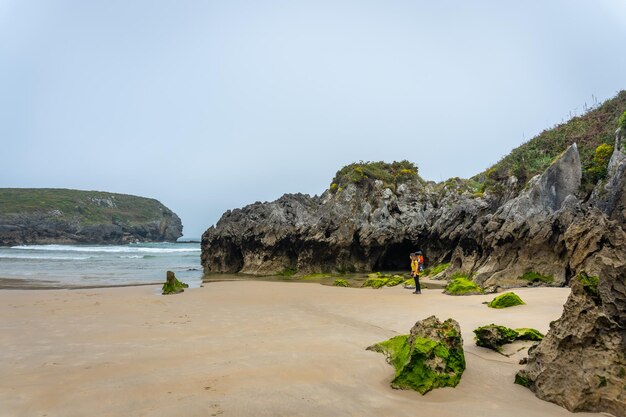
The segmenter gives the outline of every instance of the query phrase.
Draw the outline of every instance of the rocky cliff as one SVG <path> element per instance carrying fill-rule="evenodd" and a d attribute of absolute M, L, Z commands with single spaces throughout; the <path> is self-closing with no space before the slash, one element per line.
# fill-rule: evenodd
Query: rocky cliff
<path fill-rule="evenodd" d="M 202 240 L 202 262 L 207 273 L 236 272 L 252 274 L 275 274 L 287 269 L 302 273 L 336 271 L 362 271 L 404 269 L 408 253 L 418 248 L 424 250 L 430 263 L 452 262 L 447 274 L 459 271 L 473 274 L 476 282 L 487 287 L 518 286 L 528 282 L 520 279 L 528 273 L 541 276 L 545 284 L 566 285 L 573 275 L 562 235 L 578 212 L 594 206 L 611 219 L 624 222 L 624 163 L 623 144 L 609 145 L 613 140 L 605 135 L 626 107 L 626 91 L 616 97 L 586 115 L 545 132 L 514 151 L 491 169 L 471 180 L 453 179 L 440 183 L 425 181 L 418 176 L 416 166 L 406 162 L 390 164 L 377 163 L 353 164 L 339 171 L 328 190 L 318 197 L 299 194 L 285 195 L 274 202 L 258 203 L 226 212 L 215 226 L 206 231 Z M 519 172 L 524 177 L 537 171 L 537 167 L 546 167 L 526 183 L 510 173 Z M 582 148 L 567 138 L 568 133 L 582 141 Z M 533 158 L 524 169 L 518 168 L 528 156 Z M 552 163 L 545 164 L 546 157 L 555 154 Z"/>
<path fill-rule="evenodd" d="M 626 135 L 618 130 L 615 151 L 610 161 L 607 179 L 597 186 L 588 205 L 568 212 L 565 218 L 558 219 L 562 232 L 558 234 L 558 242 L 565 254 L 572 277 L 571 282 L 572 292 L 565 305 L 562 317 L 551 325 L 550 330 L 540 345 L 530 352 L 527 367 L 517 375 L 516 381 L 532 389 L 539 397 L 563 406 L 572 411 L 605 411 L 621 417 L 626 416 L 626 235 L 624 217 L 624 203 L 626 159 L 620 149 Z"/>
<path fill-rule="evenodd" d="M 575 143 L 568 144 L 543 171 L 522 184 L 514 174 L 499 183 L 490 183 L 486 174 L 483 183 L 456 179 L 437 184 L 420 179 L 417 175 L 400 176 L 393 166 L 357 164 L 339 172 L 329 189 L 320 196 L 286 195 L 271 203 L 258 203 L 228 212 L 202 237 L 202 262 L 206 272 L 276 273 L 288 267 L 303 273 L 325 271 L 360 271 L 406 268 L 407 254 L 418 247 L 423 249 L 431 263 L 451 262 L 444 275 L 459 271 L 471 274 L 477 284 L 494 289 L 529 284 L 523 278 L 529 274 L 549 285 L 571 285 L 572 291 L 561 318 L 553 323 L 544 340 L 530 353 L 527 367 L 517 376 L 517 381 L 533 390 L 537 396 L 575 411 L 606 411 L 618 416 L 626 416 L 626 137 L 626 125 L 617 130 L 614 140 L 597 144 L 594 157 L 581 159 L 580 147 Z M 375 174 L 383 167 L 384 174 Z"/>
<path fill-rule="evenodd" d="M 182 235 L 182 226 L 180 218 L 157 200 L 128 195 L 101 192 L 58 189 L 0 189 L 0 245 L 67 243 L 86 243 L 101 244 L 155 241 L 174 241 Z"/>

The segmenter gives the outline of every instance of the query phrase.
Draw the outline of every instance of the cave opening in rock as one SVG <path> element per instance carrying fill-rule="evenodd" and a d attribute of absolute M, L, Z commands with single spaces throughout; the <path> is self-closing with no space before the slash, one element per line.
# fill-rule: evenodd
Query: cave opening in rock
<path fill-rule="evenodd" d="M 411 240 L 405 240 L 399 243 L 392 243 L 383 248 L 381 255 L 375 265 L 375 270 L 394 271 L 410 270 L 410 265 L 409 254 L 418 250 L 419 249 Z"/>

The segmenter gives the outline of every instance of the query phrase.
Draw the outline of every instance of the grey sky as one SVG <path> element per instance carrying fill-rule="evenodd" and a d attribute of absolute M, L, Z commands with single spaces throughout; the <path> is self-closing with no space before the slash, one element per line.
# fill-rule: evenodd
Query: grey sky
<path fill-rule="evenodd" d="M 603 101 L 626 87 L 626 0 L 568 1 L 322 1 L 110 1 L 0 0 L 0 187 L 60 187 L 128 193 L 157 198 L 181 216 L 187 237 L 197 237 L 226 210 L 256 201 L 272 200 L 287 192 L 322 193 L 340 166 L 359 160 L 411 160 L 418 164 L 422 177 L 438 181 L 453 176 L 468 177 L 479 172 L 534 135 L 593 103 L 592 95 Z"/>

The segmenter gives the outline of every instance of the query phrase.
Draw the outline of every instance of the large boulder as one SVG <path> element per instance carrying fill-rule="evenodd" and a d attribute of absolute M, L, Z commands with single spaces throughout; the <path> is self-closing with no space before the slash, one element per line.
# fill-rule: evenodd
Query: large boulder
<path fill-rule="evenodd" d="M 453 387 L 458 384 L 465 368 L 465 362 L 462 339 L 459 324 L 453 318 L 441 323 L 434 315 L 415 324 L 408 335 L 397 336 L 387 341 L 370 346 L 368 350 L 380 352 L 386 355 L 388 361 L 396 370 L 395 378 L 391 382 L 392 388 L 403 389 L 413 389 L 423 394 L 433 389 L 448 386 Z"/>

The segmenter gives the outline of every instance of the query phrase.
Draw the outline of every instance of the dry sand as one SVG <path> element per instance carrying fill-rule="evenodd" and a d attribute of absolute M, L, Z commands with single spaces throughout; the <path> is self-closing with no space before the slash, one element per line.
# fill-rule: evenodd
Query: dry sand
<path fill-rule="evenodd" d="M 521 354 L 509 358 L 474 345 L 472 329 L 493 322 L 511 327 L 533 327 L 545 333 L 551 321 L 560 317 L 569 288 L 540 288 L 515 290 L 528 304 L 503 310 L 490 309 L 481 303 L 494 296 L 450 297 L 437 290 L 424 290 L 421 296 L 401 288 L 366 289 L 336 288 L 316 284 L 251 282 L 216 282 L 172 296 L 160 296 L 156 286 L 73 290 L 0 290 L 0 416 L 334 416 L 374 416 L 378 417 L 413 416 L 569 416 L 569 411 L 535 397 L 528 389 L 512 384 Z M 416 321 L 434 314 L 441 319 L 452 317 L 461 323 L 468 366 L 458 387 L 435 390 L 423 396 L 416 392 L 396 390 L 389 387 L 394 371 L 381 354 L 364 350 L 371 344 L 408 331 Z M 579 417 L 599 414 L 579 413 Z"/>

